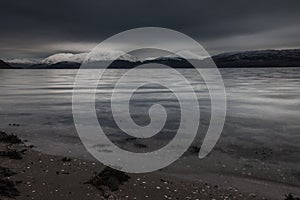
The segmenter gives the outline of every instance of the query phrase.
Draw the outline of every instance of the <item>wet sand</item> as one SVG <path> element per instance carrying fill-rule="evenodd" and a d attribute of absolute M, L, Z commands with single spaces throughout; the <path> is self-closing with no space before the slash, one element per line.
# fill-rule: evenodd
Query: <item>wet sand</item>
<path fill-rule="evenodd" d="M 1 179 L 0 186 L 0 199 L 9 200 L 7 199 L 27 200 L 31 199 L 44 200 L 64 200 L 68 199 L 72 200 L 121 199 L 151 199 L 155 200 L 162 199 L 217 199 L 249 199 L 253 200 L 260 199 L 270 199 L 253 192 L 255 187 L 248 185 L 248 191 L 244 192 L 247 185 L 243 178 L 238 179 L 234 176 L 229 177 L 206 174 L 198 174 L 203 178 L 189 177 L 188 173 L 184 177 L 177 174 L 166 173 L 162 170 L 153 173 L 143 174 L 126 174 L 107 168 L 98 162 L 60 156 L 49 155 L 38 152 L 32 146 L 28 146 L 16 137 L 1 132 L 0 137 L 0 174 Z M 230 181 L 235 183 L 242 188 L 230 187 Z M 283 195 L 277 199 L 286 199 Z"/>

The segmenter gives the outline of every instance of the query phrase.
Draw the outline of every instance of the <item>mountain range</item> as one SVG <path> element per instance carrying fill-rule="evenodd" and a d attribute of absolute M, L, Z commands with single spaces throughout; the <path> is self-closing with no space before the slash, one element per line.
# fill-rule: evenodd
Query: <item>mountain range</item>
<path fill-rule="evenodd" d="M 255 67 L 300 67 L 300 49 L 290 49 L 286 50 L 260 50 L 252 51 L 234 52 L 219 54 L 211 57 L 219 68 Z M 167 65 L 176 68 L 189 68 L 193 66 L 186 60 L 180 57 L 172 56 L 159 57 L 155 58 L 141 60 L 131 55 L 126 54 L 124 55 L 120 52 L 115 52 L 112 54 L 111 52 L 106 54 L 97 55 L 98 60 L 93 60 L 89 62 L 89 68 L 101 68 L 105 67 L 111 62 L 110 68 L 130 68 L 144 64 L 155 63 Z M 68 53 L 62 53 L 58 54 L 55 54 L 44 59 L 39 62 L 28 62 L 28 60 L 25 62 L 12 62 L 6 63 L 0 59 L 0 69 L 9 68 L 20 68 L 43 69 L 78 69 L 86 57 L 87 53 L 74 54 Z M 191 58 L 196 62 L 203 66 L 207 63 L 209 58 Z M 116 56 L 119 58 L 112 62 L 110 58 Z"/>

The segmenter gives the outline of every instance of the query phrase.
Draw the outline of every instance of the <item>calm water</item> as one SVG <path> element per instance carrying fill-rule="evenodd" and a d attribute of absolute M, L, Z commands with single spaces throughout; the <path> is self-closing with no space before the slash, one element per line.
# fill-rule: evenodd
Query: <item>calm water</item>
<path fill-rule="evenodd" d="M 284 169 L 289 173 L 291 179 L 296 180 L 297 166 L 300 160 L 300 68 L 262 68 L 256 69 L 220 69 L 226 89 L 228 106 L 225 126 L 221 138 L 211 156 L 220 158 L 224 156 L 233 162 L 243 159 L 245 164 L 266 163 L 270 166 L 276 166 L 273 170 Z M 64 154 L 69 153 L 76 156 L 89 156 L 78 139 L 73 120 L 71 104 L 74 79 L 76 75 L 76 70 L 0 70 L 0 117 L 0 129 L 15 133 L 28 140 L 40 150 L 57 154 Z M 125 148 L 130 148 L 127 143 L 117 140 L 119 131 L 111 119 L 109 104 L 109 96 L 114 83 L 122 75 L 122 70 L 109 70 L 102 84 L 98 89 L 96 107 L 100 122 L 116 142 Z M 164 131 L 170 135 L 158 137 L 159 145 L 165 145 L 168 138 L 172 136 L 172 129 L 177 127 L 178 121 L 178 103 L 173 95 L 164 88 L 149 87 L 142 88 L 140 92 L 151 96 L 151 98 L 162 103 L 168 108 L 171 115 L 170 127 Z M 201 139 L 201 132 L 207 128 L 210 102 L 204 84 L 199 82 L 194 70 L 188 69 L 179 71 L 190 79 L 200 98 L 200 103 L 202 118 L 199 136 L 194 145 L 198 146 Z M 146 108 L 153 102 L 149 101 L 140 101 L 137 94 L 134 103 L 135 108 Z M 147 123 L 147 118 L 140 112 L 133 112 L 140 124 Z M 91 75 L 86 77 L 87 82 L 94 81 L 95 77 Z M 20 127 L 8 126 L 12 123 L 20 124 Z M 288 178 L 279 175 L 278 179 L 283 181 Z M 86 89 L 82 88 L 83 96 Z"/>

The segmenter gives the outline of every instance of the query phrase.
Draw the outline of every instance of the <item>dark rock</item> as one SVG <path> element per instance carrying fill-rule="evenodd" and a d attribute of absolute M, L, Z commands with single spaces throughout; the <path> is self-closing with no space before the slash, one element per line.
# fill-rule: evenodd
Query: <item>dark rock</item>
<path fill-rule="evenodd" d="M 0 178 L 9 177 L 15 175 L 16 173 L 7 168 L 1 167 L 0 165 Z"/>
<path fill-rule="evenodd" d="M 285 200 L 300 200 L 300 198 L 296 197 L 295 198 L 292 194 L 288 194 L 288 196 L 287 194 Z"/>
<path fill-rule="evenodd" d="M 15 184 L 11 181 L 6 179 L 0 179 L 0 198 L 1 196 L 11 198 L 15 198 L 15 197 L 20 195 L 20 192 L 15 188 Z"/>
<path fill-rule="evenodd" d="M 190 146 L 188 150 L 188 152 L 194 154 L 198 154 L 200 150 L 200 147 L 194 146 Z"/>
<path fill-rule="evenodd" d="M 66 162 L 70 162 L 71 160 L 71 158 L 65 157 L 61 159 L 63 160 L 61 161 Z"/>
<path fill-rule="evenodd" d="M 4 143 L 13 144 L 21 144 L 22 142 L 21 138 L 20 140 L 16 135 L 9 135 L 4 132 L 0 131 L 0 142 Z"/>
<path fill-rule="evenodd" d="M 92 185 L 98 189 L 103 191 L 103 186 L 107 186 L 111 191 L 115 191 L 119 189 L 119 186 L 125 182 L 127 182 L 130 178 L 128 175 L 123 172 L 113 169 L 109 167 L 106 167 L 104 170 L 87 182 L 86 183 L 86 184 L 90 184 Z"/>
<path fill-rule="evenodd" d="M 19 160 L 23 158 L 22 153 L 23 155 L 22 151 L 12 150 L 7 150 L 5 151 L 0 151 L 0 156 L 5 157 L 9 157 L 7 158 Z"/>
<path fill-rule="evenodd" d="M 173 184 L 173 182 L 168 180 L 162 179 L 160 179 L 161 182 L 169 184 Z"/>
<path fill-rule="evenodd" d="M 16 185 L 18 185 L 23 183 L 23 181 L 19 180 L 21 181 L 16 181 Z"/>
<path fill-rule="evenodd" d="M 24 149 L 20 151 L 24 156 L 25 152 L 27 152 L 28 150 L 28 149 Z"/>

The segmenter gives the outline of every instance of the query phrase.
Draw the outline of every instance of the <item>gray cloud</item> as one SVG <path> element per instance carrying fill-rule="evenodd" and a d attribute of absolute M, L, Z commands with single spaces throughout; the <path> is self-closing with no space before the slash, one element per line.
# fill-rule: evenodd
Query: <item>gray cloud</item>
<path fill-rule="evenodd" d="M 29 57 L 42 57 L 54 53 L 63 51 L 76 52 L 87 51 L 102 40 L 121 31 L 137 27 L 152 26 L 166 27 L 180 31 L 196 39 L 212 53 L 235 50 L 271 48 L 286 48 L 299 47 L 300 22 L 300 1 L 296 0 L 283 1 L 279 0 L 228 0 L 224 1 L 216 0 L 209 0 L 205 1 L 195 0 L 184 1 L 180 0 L 169 1 L 165 0 L 158 1 L 152 0 L 130 0 L 126 1 L 116 0 L 103 1 L 97 0 L 47 0 L 43 1 L 35 0 L 18 1 L 14 0 L 3 0 L 1 4 L 0 21 L 1 25 L 0 38 L 0 58 Z"/>

